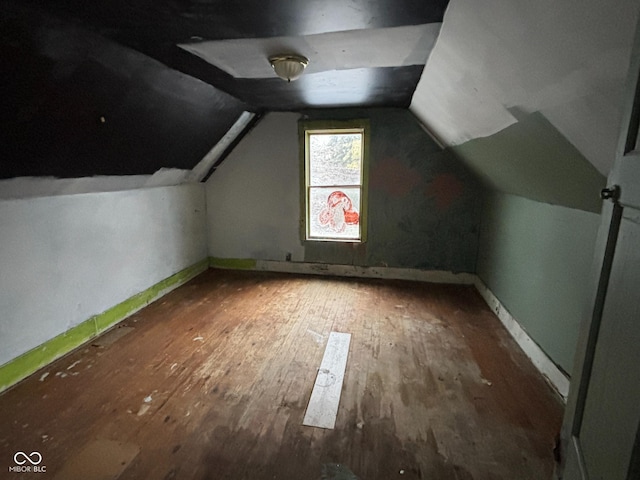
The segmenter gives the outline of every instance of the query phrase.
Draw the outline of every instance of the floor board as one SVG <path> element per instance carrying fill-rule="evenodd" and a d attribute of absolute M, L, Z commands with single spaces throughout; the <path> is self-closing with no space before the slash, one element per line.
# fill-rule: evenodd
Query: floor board
<path fill-rule="evenodd" d="M 0 468 L 6 473 L 16 451 L 39 452 L 52 479 L 102 442 L 119 442 L 135 453 L 117 479 L 348 479 L 348 471 L 360 479 L 542 480 L 550 478 L 553 467 L 552 447 L 562 419 L 562 405 L 472 287 L 409 282 L 321 277 L 211 269 L 121 323 L 117 329 L 52 364 L 0 396 Z M 329 430 L 301 425 L 330 331 L 351 333 L 351 342 L 335 429 Z M 6 478 L 25 478 L 17 472 Z"/>

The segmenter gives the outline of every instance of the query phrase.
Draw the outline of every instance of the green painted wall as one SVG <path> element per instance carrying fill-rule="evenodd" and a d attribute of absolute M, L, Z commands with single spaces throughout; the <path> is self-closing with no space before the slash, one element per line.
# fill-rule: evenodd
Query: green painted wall
<path fill-rule="evenodd" d="M 420 126 L 412 114 L 404 109 L 350 109 L 346 110 L 328 110 L 308 112 L 305 120 L 363 118 L 370 121 L 368 220 L 368 242 L 359 245 L 323 242 L 305 242 L 305 262 L 400 267 L 459 272 L 474 272 L 476 260 L 482 189 L 479 181 L 464 163 L 439 147 Z"/>
<path fill-rule="evenodd" d="M 452 153 L 462 160 L 492 189 L 505 193 L 517 195 L 542 202 L 599 213 L 601 205 L 598 193 L 605 185 L 606 179 L 542 114 L 521 115 L 518 122 L 489 137 L 475 139 L 450 149 Z"/>
<path fill-rule="evenodd" d="M 484 203 L 477 271 L 478 275 L 531 337 L 557 365 L 570 374 L 581 320 L 587 312 L 591 267 L 595 240 L 600 220 L 598 214 L 542 203 L 517 196 L 495 192 L 487 197 Z"/>

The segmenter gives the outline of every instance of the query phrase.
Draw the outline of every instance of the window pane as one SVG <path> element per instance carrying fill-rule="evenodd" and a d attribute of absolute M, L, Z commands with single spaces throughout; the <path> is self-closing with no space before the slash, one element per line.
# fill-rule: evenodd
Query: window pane
<path fill-rule="evenodd" d="M 311 187 L 309 194 L 309 236 L 316 238 L 347 239 L 360 240 L 359 220 L 360 200 L 360 188 L 354 187 L 347 188 L 321 187 Z"/>
<path fill-rule="evenodd" d="M 360 185 L 361 179 L 362 133 L 343 133 L 333 134 L 319 133 L 317 134 L 309 134 L 309 169 L 310 175 L 309 180 L 311 186 L 346 185 Z"/>

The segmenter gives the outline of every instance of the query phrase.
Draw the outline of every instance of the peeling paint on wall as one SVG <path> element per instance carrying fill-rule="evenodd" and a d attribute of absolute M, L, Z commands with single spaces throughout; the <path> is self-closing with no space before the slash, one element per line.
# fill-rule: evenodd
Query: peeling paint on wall
<path fill-rule="evenodd" d="M 412 99 L 410 109 L 444 145 L 460 145 L 470 140 L 493 135 L 519 121 L 519 112 L 527 114 L 539 111 L 605 176 L 613 164 L 621 114 L 621 102 L 640 3 L 636 0 L 620 0 L 613 2 L 598 0 L 568 0 L 561 2 L 532 2 L 528 0 L 450 0 L 441 31 Z"/>
<path fill-rule="evenodd" d="M 8 179 L 0 179 L 0 199 L 19 199 L 23 198 L 78 194 L 132 190 L 143 188 L 177 185 L 188 182 L 189 170 L 162 168 L 152 175 L 96 176 L 92 177 L 70 178 L 35 177 L 19 177 Z"/>
<path fill-rule="evenodd" d="M 606 179 L 540 112 L 522 116 L 518 122 L 491 136 L 472 140 L 456 147 L 451 147 L 448 151 L 461 160 L 483 180 L 491 189 L 539 201 L 598 213 L 601 207 L 599 192 L 605 185 Z"/>

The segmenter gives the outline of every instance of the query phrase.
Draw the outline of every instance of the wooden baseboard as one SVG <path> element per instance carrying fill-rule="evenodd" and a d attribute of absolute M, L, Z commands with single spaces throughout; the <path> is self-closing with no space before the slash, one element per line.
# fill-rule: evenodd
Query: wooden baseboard
<path fill-rule="evenodd" d="M 566 403 L 569 392 L 570 380 L 527 333 L 489 288 L 484 284 L 480 278 L 476 276 L 474 284 L 476 288 L 487 304 L 500 320 L 520 347 L 538 370 L 547 380 L 550 384 L 559 394 Z"/>
<path fill-rule="evenodd" d="M 346 265 L 333 265 L 309 263 L 259 261 L 256 266 L 257 269 L 297 273 L 320 274 L 367 278 L 378 278 L 408 280 L 436 283 L 469 284 L 473 283 L 473 275 L 465 273 L 455 273 L 447 271 L 431 271 L 407 268 L 381 267 L 365 267 Z"/>

